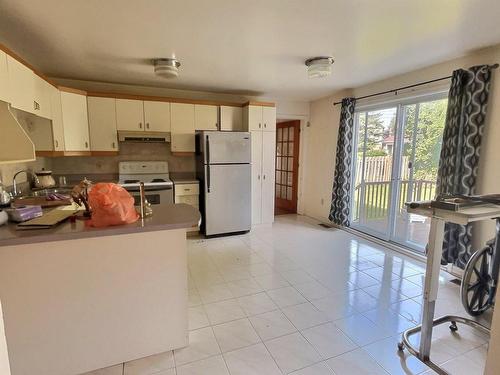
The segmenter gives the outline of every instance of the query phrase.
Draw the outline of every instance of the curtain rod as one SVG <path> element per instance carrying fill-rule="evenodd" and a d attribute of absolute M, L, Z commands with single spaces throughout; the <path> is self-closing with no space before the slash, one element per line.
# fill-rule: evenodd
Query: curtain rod
<path fill-rule="evenodd" d="M 395 92 L 397 93 L 398 91 L 411 88 L 436 82 L 448 79 L 449 79 L 453 76 L 449 76 L 443 77 L 411 85 L 401 87 L 385 91 L 367 95 L 355 98 L 355 100 L 359 100 L 377 96 Z M 497 69 L 499 67 L 499 63 L 489 66 L 493 69 Z M 338 102 L 334 102 L 333 104 L 334 106 L 343 103 L 340 101 Z"/>

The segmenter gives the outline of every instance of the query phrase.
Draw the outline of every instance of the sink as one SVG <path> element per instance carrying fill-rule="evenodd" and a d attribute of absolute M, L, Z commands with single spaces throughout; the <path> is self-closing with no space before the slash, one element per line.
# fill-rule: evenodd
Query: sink
<path fill-rule="evenodd" d="M 58 193 L 59 194 L 70 195 L 71 191 L 71 189 L 63 188 L 50 188 L 46 189 L 36 190 L 31 191 L 30 197 L 41 197 L 46 196 L 50 194 L 54 194 Z M 24 198 L 24 197 L 25 196 L 21 197 Z"/>

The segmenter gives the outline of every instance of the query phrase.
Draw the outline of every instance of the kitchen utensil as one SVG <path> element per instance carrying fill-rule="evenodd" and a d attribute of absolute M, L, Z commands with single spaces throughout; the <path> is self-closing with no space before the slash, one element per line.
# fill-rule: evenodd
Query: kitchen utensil
<path fill-rule="evenodd" d="M 36 177 L 35 182 L 35 187 L 43 189 L 48 188 L 55 187 L 56 183 L 52 175 L 52 171 L 43 169 L 40 171 L 36 171 L 35 174 Z"/>

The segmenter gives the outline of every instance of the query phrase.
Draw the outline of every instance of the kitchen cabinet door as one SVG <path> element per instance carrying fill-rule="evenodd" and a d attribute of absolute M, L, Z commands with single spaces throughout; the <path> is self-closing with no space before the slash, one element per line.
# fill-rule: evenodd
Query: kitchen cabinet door
<path fill-rule="evenodd" d="M 275 191 L 275 162 L 276 132 L 264 131 L 262 134 L 262 223 L 267 224 L 272 223 L 274 219 Z"/>
<path fill-rule="evenodd" d="M 9 86 L 11 103 L 12 107 L 34 114 L 35 81 L 33 71 L 10 56 L 7 56 L 7 63 L 9 78 Z"/>
<path fill-rule="evenodd" d="M 263 126 L 262 130 L 267 131 L 276 131 L 276 108 L 274 107 L 262 107 L 263 114 L 262 115 L 262 126 Z"/>
<path fill-rule="evenodd" d="M 52 120 L 53 149 L 56 151 L 65 151 L 64 132 L 64 127 L 62 114 L 61 99 L 61 93 L 58 88 L 52 87 L 50 90 L 50 96 Z"/>
<path fill-rule="evenodd" d="M 179 103 L 171 103 L 171 152 L 195 152 L 195 110 L 193 104 Z"/>
<path fill-rule="evenodd" d="M 35 89 L 34 104 L 34 114 L 41 117 L 48 119 L 52 119 L 51 106 L 51 89 L 52 85 L 40 77 L 34 74 Z"/>
<path fill-rule="evenodd" d="M 117 128 L 118 130 L 135 131 L 144 131 L 144 116 L 143 101 L 138 100 L 120 99 L 116 99 L 116 114 Z"/>
<path fill-rule="evenodd" d="M 252 218 L 252 225 L 260 224 L 262 221 L 262 178 L 261 180 L 262 170 L 262 132 L 258 131 L 251 132 L 251 160 L 252 164 L 251 169 L 251 196 Z"/>
<path fill-rule="evenodd" d="M 244 131 L 243 126 L 243 111 L 242 107 L 224 106 L 220 106 L 220 130 L 225 131 Z"/>
<path fill-rule="evenodd" d="M 257 131 L 262 130 L 263 125 L 262 124 L 263 119 L 262 114 L 263 114 L 261 106 L 254 106 L 250 105 L 245 109 L 248 113 L 247 112 L 248 120 L 247 118 L 248 124 L 248 131 Z"/>
<path fill-rule="evenodd" d="M 9 102 L 10 102 L 9 80 L 7 64 L 7 57 L 6 53 L 0 50 L 0 101 Z"/>
<path fill-rule="evenodd" d="M 89 97 L 87 98 L 88 108 L 88 118 L 90 137 L 90 145 L 91 151 L 118 151 L 118 147 L 116 123 L 116 100 L 113 98 Z"/>
<path fill-rule="evenodd" d="M 64 130 L 65 150 L 68 151 L 90 151 L 87 105 L 87 99 L 85 95 L 61 91 L 61 105 Z"/>
<path fill-rule="evenodd" d="M 218 130 L 218 121 L 217 119 L 218 115 L 217 110 L 217 106 L 211 105 L 204 105 L 194 104 L 195 116 L 195 130 Z"/>
<path fill-rule="evenodd" d="M 144 101 L 144 112 L 145 130 L 148 131 L 171 132 L 171 127 L 170 103 L 166 102 L 152 101 Z"/>

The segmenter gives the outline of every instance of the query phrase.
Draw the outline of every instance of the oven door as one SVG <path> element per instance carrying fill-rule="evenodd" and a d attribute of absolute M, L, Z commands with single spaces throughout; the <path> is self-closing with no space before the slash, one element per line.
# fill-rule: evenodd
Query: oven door
<path fill-rule="evenodd" d="M 151 205 L 166 204 L 174 204 L 173 186 L 171 187 L 163 187 L 160 189 L 146 189 L 145 194 L 146 199 Z M 136 188 L 128 189 L 127 190 L 134 198 L 134 206 L 140 206 L 140 195 Z"/>

